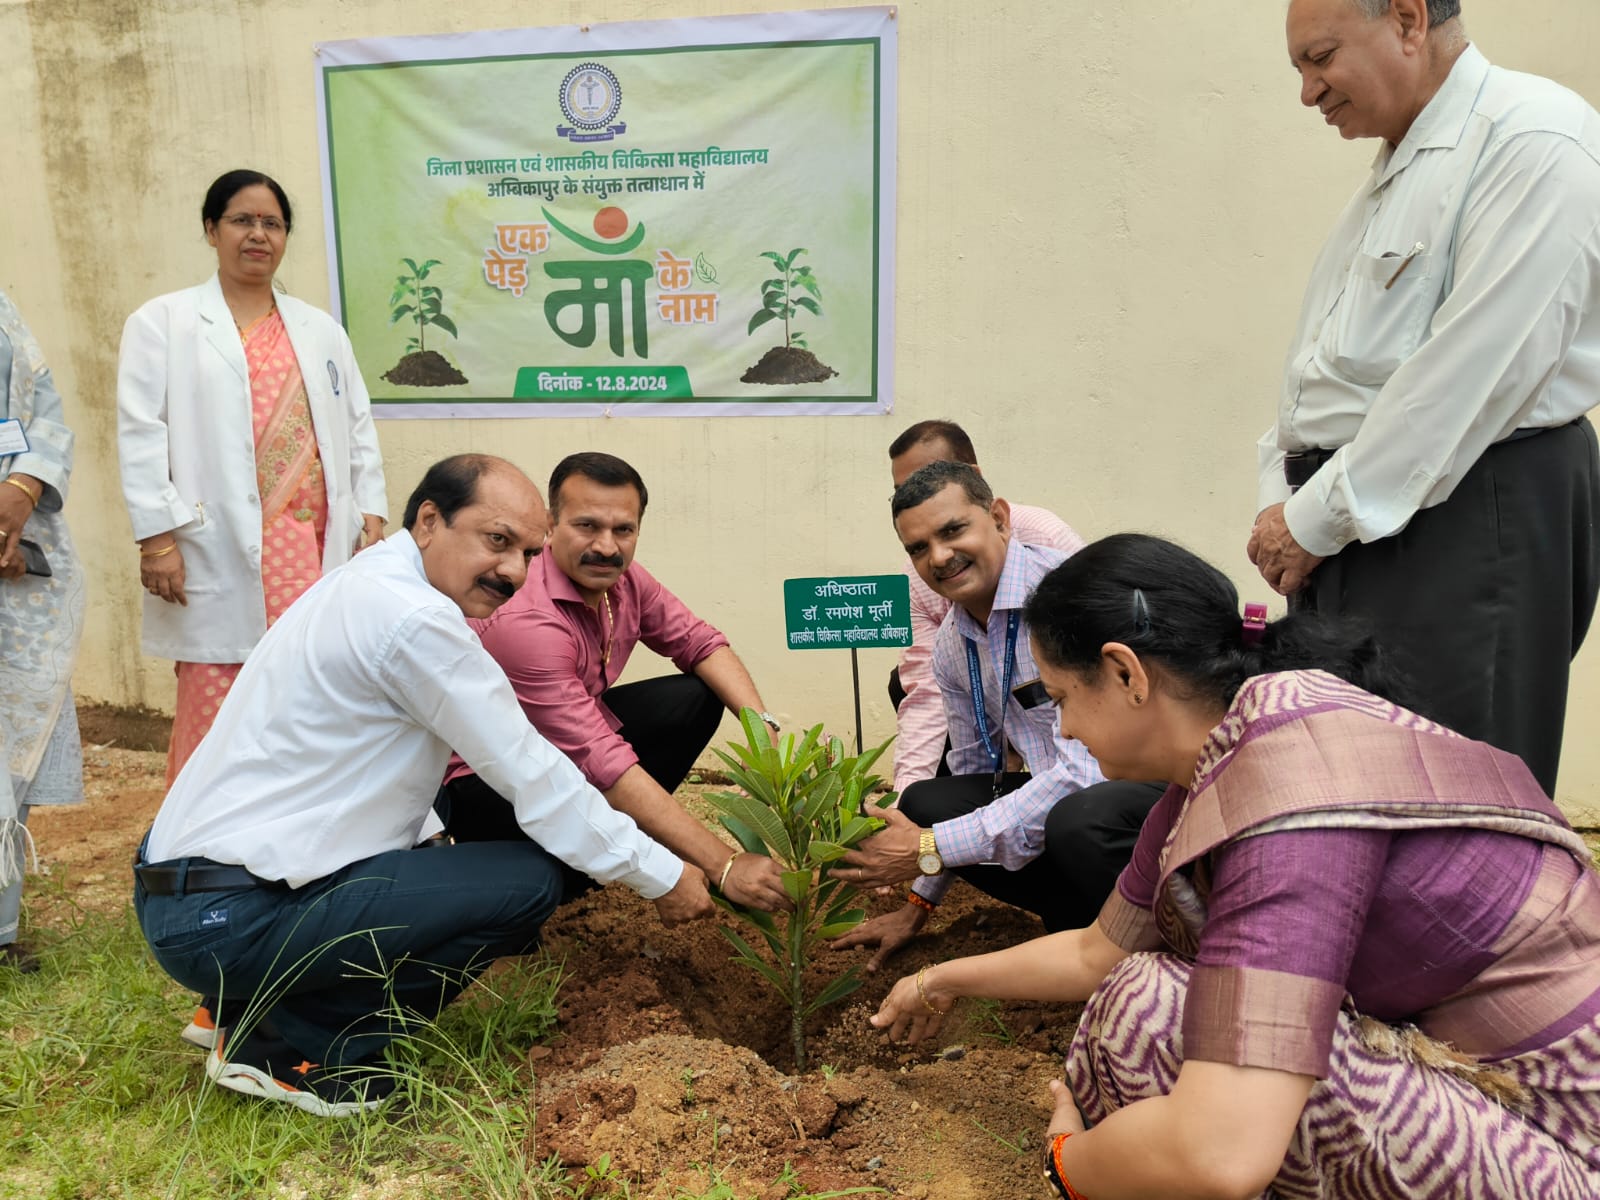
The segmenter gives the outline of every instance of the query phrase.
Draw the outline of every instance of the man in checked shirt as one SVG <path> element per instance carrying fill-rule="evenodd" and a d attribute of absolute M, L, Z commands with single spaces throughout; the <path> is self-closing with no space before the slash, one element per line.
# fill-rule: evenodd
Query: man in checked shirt
<path fill-rule="evenodd" d="M 955 875 L 997 898 L 1039 914 L 1049 932 L 1092 923 L 1131 853 L 1141 822 L 1162 792 L 1161 785 L 1106 780 L 1084 746 L 1060 736 L 1055 712 L 1037 683 L 1022 608 L 1039 579 L 1066 557 L 1062 552 L 1026 544 L 1012 537 L 1009 507 L 969 464 L 941 461 L 922 467 L 897 488 L 890 505 L 897 533 L 921 579 L 953 604 L 935 637 L 934 666 L 949 729 L 951 776 L 913 783 L 900 797 L 899 809 L 884 812 L 889 826 L 846 855 L 835 873 L 863 888 L 917 880 L 902 909 L 870 920 L 832 944 L 834 948 L 876 946 L 867 968 L 874 970 L 925 925 Z M 1008 746 L 1027 770 L 1007 771 Z"/>

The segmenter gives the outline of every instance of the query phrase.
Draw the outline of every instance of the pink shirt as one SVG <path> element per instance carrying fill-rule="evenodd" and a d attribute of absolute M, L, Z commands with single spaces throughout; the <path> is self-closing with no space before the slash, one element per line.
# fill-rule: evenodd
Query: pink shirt
<path fill-rule="evenodd" d="M 605 791 L 639 760 L 630 745 L 617 732 L 621 724 L 599 697 L 623 673 L 634 645 L 641 642 L 686 673 L 728 641 L 718 630 L 698 618 L 639 564 L 632 564 L 609 591 L 610 624 L 603 604 L 596 610 L 585 604 L 571 581 L 547 550 L 533 563 L 526 584 L 488 619 L 469 621 L 487 651 L 502 667 L 529 721 L 550 742 L 570 758 L 595 788 Z M 456 758 L 446 776 L 450 780 L 470 771 Z"/>
<path fill-rule="evenodd" d="M 908 559 L 904 569 L 910 580 L 912 645 L 903 650 L 899 662 L 900 683 L 907 695 L 897 710 L 897 736 L 895 744 L 894 787 L 900 793 L 912 783 L 935 776 L 948 731 L 942 697 L 931 666 L 935 636 L 952 603 L 934 592 L 922 579 Z M 1084 547 L 1084 541 L 1069 526 L 1045 509 L 1017 504 L 1011 506 L 1012 538 L 1025 544 L 1053 548 L 1069 555 Z"/>

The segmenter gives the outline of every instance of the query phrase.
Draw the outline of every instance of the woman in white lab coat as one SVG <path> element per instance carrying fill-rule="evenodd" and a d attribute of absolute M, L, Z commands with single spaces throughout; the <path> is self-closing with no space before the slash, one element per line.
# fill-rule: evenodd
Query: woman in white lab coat
<path fill-rule="evenodd" d="M 211 723 L 242 662 L 268 627 L 315 579 L 382 535 L 387 510 L 382 465 L 365 386 L 345 331 L 328 315 L 273 288 L 292 224 L 292 208 L 281 186 L 258 171 L 231 171 L 212 183 L 202 207 L 203 229 L 218 258 L 218 273 L 201 285 L 152 299 L 128 318 L 122 335 L 118 380 L 118 440 L 123 489 L 140 555 L 144 652 L 177 661 L 178 700 L 168 764 L 169 786 Z"/>

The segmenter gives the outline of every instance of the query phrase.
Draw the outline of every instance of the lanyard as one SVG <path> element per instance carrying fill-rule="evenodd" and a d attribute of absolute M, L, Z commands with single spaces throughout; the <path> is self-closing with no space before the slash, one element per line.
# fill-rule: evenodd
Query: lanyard
<path fill-rule="evenodd" d="M 1002 677 L 1000 717 L 991 736 L 987 713 L 978 651 L 972 639 L 964 637 L 971 684 L 973 712 L 978 731 L 998 781 L 1005 768 L 1005 743 L 1002 735 L 1006 701 L 1009 696 L 1016 662 L 1015 650 L 1020 624 L 1020 612 L 1014 609 L 1007 615 L 1006 649 Z"/>

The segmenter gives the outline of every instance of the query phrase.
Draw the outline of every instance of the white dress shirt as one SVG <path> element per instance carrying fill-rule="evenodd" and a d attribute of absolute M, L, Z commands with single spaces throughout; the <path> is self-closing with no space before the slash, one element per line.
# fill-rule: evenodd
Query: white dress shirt
<path fill-rule="evenodd" d="M 1600 395 L 1600 115 L 1578 95 L 1548 80 L 1495 68 L 1470 45 L 1398 146 L 1382 145 L 1368 178 L 1346 208 L 1314 267 L 1286 367 L 1276 426 L 1260 439 L 1258 510 L 1284 500 L 1287 527 L 1307 552 L 1327 557 L 1355 539 L 1369 543 L 1401 531 L 1417 511 L 1443 502 L 1487 447 L 1521 429 L 1562 426 L 1583 416 Z M 1316 448 L 1338 451 L 1292 499 L 1282 474 L 1283 453 Z"/>
<path fill-rule="evenodd" d="M 453 746 L 495 792 L 512 800 L 522 829 L 549 853 L 601 882 L 621 881 L 651 900 L 669 891 L 681 877 L 682 863 L 608 803 L 527 721 L 504 674 L 470 630 L 458 606 L 427 582 L 418 546 L 403 530 L 325 576 L 292 605 L 251 653 L 209 732 L 175 781 L 151 829 L 146 857 L 151 863 L 196 855 L 244 867 L 263 878 L 299 886 L 379 853 L 413 847 L 423 830 Z"/>

